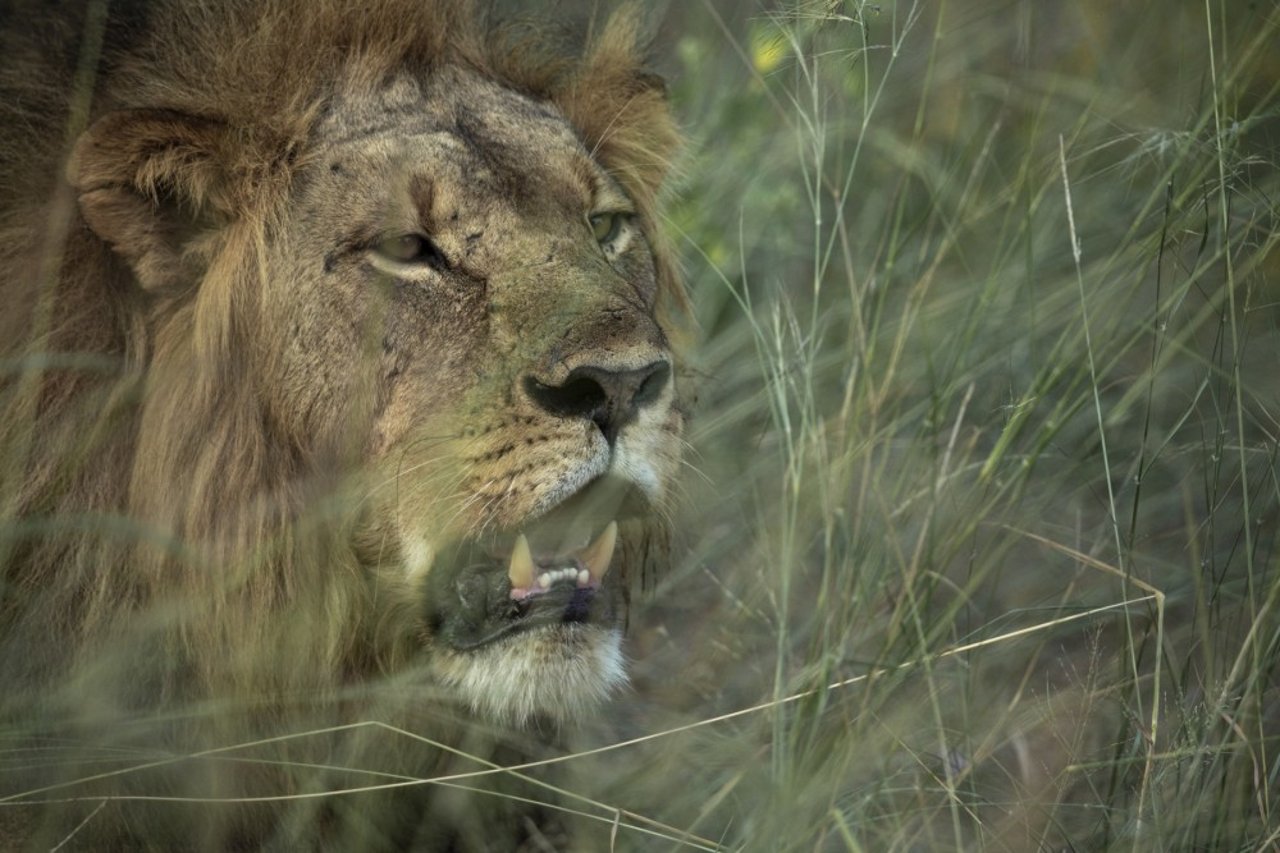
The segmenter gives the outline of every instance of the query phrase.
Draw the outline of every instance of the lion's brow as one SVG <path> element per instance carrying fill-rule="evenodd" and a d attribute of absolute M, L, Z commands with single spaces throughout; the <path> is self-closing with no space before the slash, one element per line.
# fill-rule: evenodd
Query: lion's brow
<path fill-rule="evenodd" d="M 410 199 L 420 222 L 429 234 L 439 230 L 439 225 L 434 214 L 434 207 L 436 196 L 435 182 L 429 176 L 421 174 L 415 174 L 410 178 L 408 189 Z"/>
<path fill-rule="evenodd" d="M 404 119 L 388 120 L 380 116 L 378 121 L 362 123 L 331 137 L 324 137 L 317 140 L 317 149 L 324 150 L 359 144 L 375 140 L 380 137 L 409 138 L 426 136 L 457 137 L 436 119 L 422 117 L 417 125 L 407 125 Z"/>

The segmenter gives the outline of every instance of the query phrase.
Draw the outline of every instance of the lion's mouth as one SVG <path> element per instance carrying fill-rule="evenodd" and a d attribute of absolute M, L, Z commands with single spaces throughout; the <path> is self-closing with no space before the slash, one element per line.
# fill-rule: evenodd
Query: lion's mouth
<path fill-rule="evenodd" d="M 572 585 L 577 590 L 592 592 L 600 587 L 611 566 L 617 542 L 618 526 L 616 520 L 611 520 L 599 535 L 582 548 L 563 555 L 552 553 L 535 556 L 525 533 L 518 534 L 508 559 L 508 579 L 511 585 L 510 597 L 513 601 L 526 603 L 535 597 L 544 595 L 555 589 Z"/>
<path fill-rule="evenodd" d="M 549 626 L 598 625 L 612 628 L 621 622 L 623 587 L 616 570 L 621 554 L 620 544 L 646 504 L 629 489 L 605 482 L 582 491 L 551 512 L 515 530 L 462 542 L 447 550 L 427 578 L 430 585 L 428 623 L 435 637 L 458 651 L 473 650 L 515 635 Z"/>

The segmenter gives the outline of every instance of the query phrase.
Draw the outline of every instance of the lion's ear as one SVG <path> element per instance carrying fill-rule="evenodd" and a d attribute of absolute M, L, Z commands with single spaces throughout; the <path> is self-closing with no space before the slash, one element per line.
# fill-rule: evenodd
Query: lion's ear
<path fill-rule="evenodd" d="M 191 281 L 197 273 L 184 249 L 192 236 L 224 219 L 232 207 L 223 159 L 228 133 L 223 123 L 168 110 L 137 109 L 111 112 L 95 122 L 78 140 L 67 167 L 68 181 L 77 192 L 81 213 L 91 229 L 132 265 L 139 283 L 146 289 L 160 289 Z"/>
<path fill-rule="evenodd" d="M 577 127 L 595 156 L 641 202 L 650 202 L 659 191 L 667 175 L 681 137 L 668 103 L 665 80 L 645 68 L 639 4 L 620 8 L 593 39 L 579 68 L 554 99 L 571 122 Z"/>

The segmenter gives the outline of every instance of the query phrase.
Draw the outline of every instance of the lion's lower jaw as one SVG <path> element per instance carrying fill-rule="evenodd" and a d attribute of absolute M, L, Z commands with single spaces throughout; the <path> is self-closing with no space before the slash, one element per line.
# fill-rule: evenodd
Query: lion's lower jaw
<path fill-rule="evenodd" d="M 474 712 L 498 724 L 522 727 L 538 720 L 559 724 L 581 721 L 595 711 L 608 697 L 628 681 L 625 658 L 621 650 L 622 635 L 620 629 L 580 624 L 563 624 L 532 629 L 473 651 L 442 653 L 436 663 L 438 675 Z"/>

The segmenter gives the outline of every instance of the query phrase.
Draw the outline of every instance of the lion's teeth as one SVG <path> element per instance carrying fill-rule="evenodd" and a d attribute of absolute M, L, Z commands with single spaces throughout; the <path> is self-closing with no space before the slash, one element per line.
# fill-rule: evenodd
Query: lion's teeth
<path fill-rule="evenodd" d="M 512 585 L 513 589 L 528 589 L 534 585 L 534 565 L 528 541 L 524 534 L 520 534 L 516 541 L 511 554 L 508 575 Z"/>
<path fill-rule="evenodd" d="M 617 522 L 611 522 L 597 538 L 574 554 L 563 559 L 573 564 L 558 568 L 540 569 L 535 564 L 527 537 L 523 533 L 517 537 L 509 559 L 508 575 L 512 588 L 512 598 L 522 600 L 532 593 L 548 590 L 557 582 L 571 582 L 582 588 L 600 582 L 609 570 L 617 540 Z"/>
<path fill-rule="evenodd" d="M 571 581 L 578 580 L 585 576 L 585 570 L 579 570 L 571 566 L 558 569 L 547 570 L 540 573 L 537 578 L 537 586 L 544 590 L 556 583 L 563 581 Z M 580 581 L 585 585 L 586 581 Z"/>
<path fill-rule="evenodd" d="M 597 539 L 581 552 L 579 556 L 589 575 L 589 580 L 601 581 L 609 569 L 616 545 L 618 527 L 616 521 L 611 521 Z"/>

